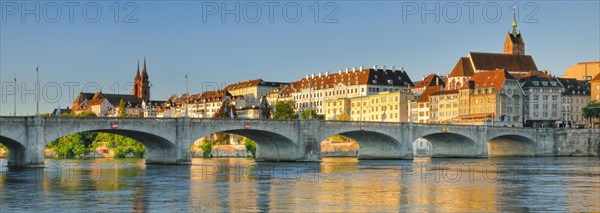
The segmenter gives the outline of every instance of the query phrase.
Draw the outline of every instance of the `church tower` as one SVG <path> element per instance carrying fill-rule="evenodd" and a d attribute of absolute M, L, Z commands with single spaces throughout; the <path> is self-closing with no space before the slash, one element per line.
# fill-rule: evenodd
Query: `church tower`
<path fill-rule="evenodd" d="M 139 65 L 139 61 L 138 59 L 137 67 L 136 76 L 135 74 L 134 80 L 134 84 L 132 92 L 133 95 L 137 97 L 139 93 L 138 89 L 138 85 L 140 81 L 140 72 Z"/>
<path fill-rule="evenodd" d="M 504 45 L 504 54 L 509 54 L 524 55 L 525 53 L 525 44 L 523 39 L 520 33 L 517 33 L 517 29 L 516 14 L 514 14 L 512 25 L 512 32 L 509 32 L 506 37 Z"/>
<path fill-rule="evenodd" d="M 144 62 L 142 72 L 137 85 L 138 89 L 138 92 L 137 97 L 142 100 L 149 102 L 150 98 L 150 84 L 148 75 L 147 70 L 147 66 L 146 57 L 144 57 Z"/>

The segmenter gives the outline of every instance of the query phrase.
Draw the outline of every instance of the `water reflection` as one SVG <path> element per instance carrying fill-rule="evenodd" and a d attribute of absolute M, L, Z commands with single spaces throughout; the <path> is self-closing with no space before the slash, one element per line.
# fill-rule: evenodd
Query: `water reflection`
<path fill-rule="evenodd" d="M 440 159 L 420 158 L 410 161 L 359 161 L 353 158 L 325 158 L 322 163 L 255 163 L 251 159 L 229 158 L 214 159 L 193 159 L 193 166 L 145 165 L 143 159 L 46 160 L 46 169 L 17 170 L 0 167 L 0 212 L 12 212 L 16 210 L 41 211 L 79 212 L 83 210 L 102 211 L 102 210 L 143 212 L 148 211 L 229 211 L 240 210 L 256 212 L 271 211 L 328 211 L 347 212 L 380 211 L 537 211 L 547 210 L 580 212 L 600 210 L 600 160 L 596 158 L 501 158 L 479 159 Z M 0 159 L 0 165 L 7 163 Z"/>

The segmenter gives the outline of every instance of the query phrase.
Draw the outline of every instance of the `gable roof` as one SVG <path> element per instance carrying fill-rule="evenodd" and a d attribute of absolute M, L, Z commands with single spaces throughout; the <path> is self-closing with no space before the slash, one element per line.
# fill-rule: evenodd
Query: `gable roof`
<path fill-rule="evenodd" d="M 414 88 L 419 88 L 432 86 L 436 86 L 440 85 L 443 87 L 445 87 L 445 83 L 438 75 L 434 74 L 429 74 L 424 80 L 416 84 Z"/>
<path fill-rule="evenodd" d="M 473 76 L 474 72 L 474 71 L 472 67 L 471 61 L 469 57 L 461 57 L 455 66 L 448 78 L 457 77 L 461 77 L 465 76 L 468 77 Z"/>
<path fill-rule="evenodd" d="M 418 102 L 429 102 L 429 96 L 434 93 L 441 90 L 444 87 L 437 85 L 439 86 L 433 86 L 429 87 L 423 91 L 423 92 L 417 101 Z"/>
<path fill-rule="evenodd" d="M 600 81 L 600 73 L 596 75 L 592 80 L 593 81 Z"/>
<path fill-rule="evenodd" d="M 470 81 L 474 83 L 474 89 L 490 88 L 491 87 L 495 89 L 495 91 L 499 91 L 503 85 L 505 81 L 510 79 L 517 80 L 505 70 L 501 69 L 496 70 L 483 72 L 479 72 L 474 74 L 469 81 L 469 83 L 465 84 L 462 89 L 469 88 Z"/>
<path fill-rule="evenodd" d="M 469 57 L 473 65 L 475 70 L 494 70 L 503 69 L 509 71 L 527 71 L 538 70 L 538 69 L 531 55 L 504 54 L 496 53 L 492 53 L 470 52 Z"/>

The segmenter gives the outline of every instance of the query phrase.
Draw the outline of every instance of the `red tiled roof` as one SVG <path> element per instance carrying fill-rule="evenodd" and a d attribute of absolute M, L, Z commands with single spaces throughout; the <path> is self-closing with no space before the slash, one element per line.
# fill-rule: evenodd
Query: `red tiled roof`
<path fill-rule="evenodd" d="M 505 70 L 501 69 L 497 70 L 476 73 L 470 78 L 469 82 L 474 82 L 475 89 L 489 88 L 492 87 L 494 88 L 494 91 L 499 91 L 504 83 L 508 79 L 516 79 Z M 468 88 L 470 83 L 466 83 L 462 89 Z"/>
<path fill-rule="evenodd" d="M 417 101 L 418 102 L 429 102 L 429 96 L 434 93 L 441 90 L 444 87 L 440 86 L 431 86 L 424 90 L 420 97 Z"/>
<path fill-rule="evenodd" d="M 468 77 L 473 76 L 474 72 L 472 66 L 471 61 L 469 57 L 461 57 L 457 63 L 449 76 L 449 78 L 454 77 L 461 77 L 465 76 Z"/>
<path fill-rule="evenodd" d="M 437 85 L 445 86 L 445 83 L 438 75 L 434 74 L 429 74 L 425 79 L 417 84 L 414 88 L 419 88 L 431 86 L 439 86 Z"/>
<path fill-rule="evenodd" d="M 541 71 L 527 71 L 529 72 L 521 73 L 511 73 L 512 76 L 518 80 L 522 79 L 523 78 L 534 76 L 551 77 L 553 77 Z"/>
<path fill-rule="evenodd" d="M 600 79 L 600 72 L 599 74 L 595 76 L 592 80 L 593 81 L 599 81 Z"/>
<path fill-rule="evenodd" d="M 509 71 L 527 71 L 538 70 L 538 69 L 533 59 L 530 55 L 501 54 L 497 53 L 490 53 L 470 52 L 469 55 L 470 60 L 471 60 L 475 70 L 492 70 L 503 69 Z"/>

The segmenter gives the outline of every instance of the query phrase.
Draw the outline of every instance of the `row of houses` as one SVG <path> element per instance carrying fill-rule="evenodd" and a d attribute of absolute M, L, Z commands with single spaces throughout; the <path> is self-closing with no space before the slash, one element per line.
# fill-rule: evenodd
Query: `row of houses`
<path fill-rule="evenodd" d="M 530 126 L 586 126 L 582 108 L 592 100 L 600 100 L 600 62 L 587 62 L 574 65 L 562 76 L 558 77 L 538 68 L 532 56 L 525 54 L 525 45 L 522 35 L 516 31 L 516 23 L 513 23 L 513 31 L 507 33 L 504 45 L 504 53 L 471 52 L 465 57 L 461 57 L 448 75 L 432 74 L 414 83 L 403 68 L 376 66 L 366 68 L 362 66 L 342 69 L 337 72 L 323 72 L 311 74 L 293 82 L 273 82 L 257 79 L 233 83 L 221 89 L 194 94 L 171 95 L 166 101 L 150 100 L 149 82 L 145 57 L 141 75 L 138 63 L 132 94 L 80 93 L 73 103 L 72 110 L 76 113 L 89 111 L 99 116 L 116 116 L 121 101 L 127 115 L 150 117 L 183 117 L 202 118 L 229 117 L 253 119 L 268 119 L 274 104 L 279 101 L 292 101 L 296 112 L 311 110 L 329 120 L 470 124 L 481 125 Z"/>

